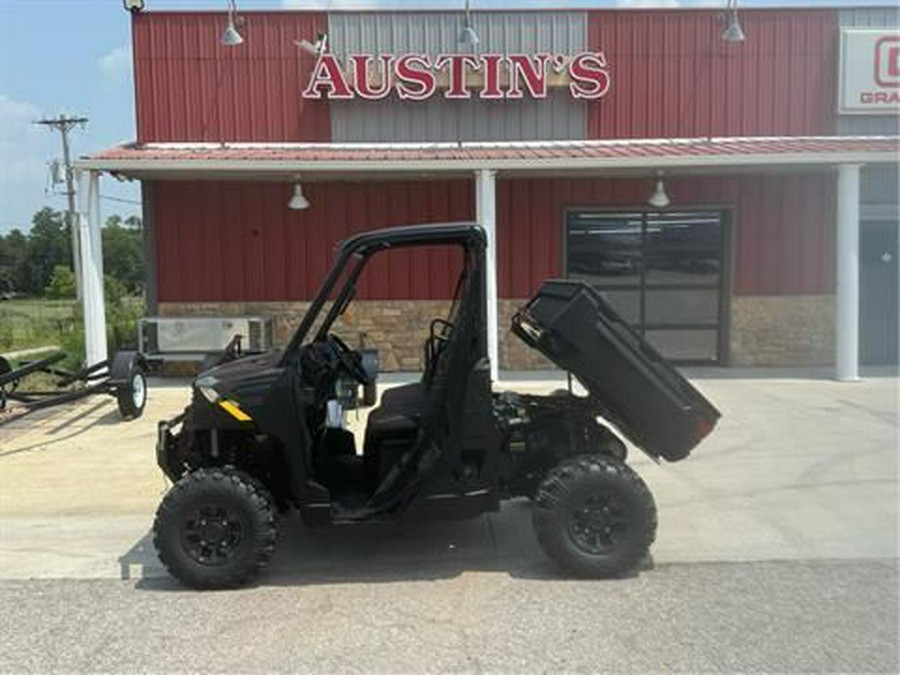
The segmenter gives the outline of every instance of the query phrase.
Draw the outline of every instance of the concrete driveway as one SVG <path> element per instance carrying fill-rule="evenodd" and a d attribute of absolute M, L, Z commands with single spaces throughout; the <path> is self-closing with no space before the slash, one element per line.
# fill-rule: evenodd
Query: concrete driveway
<path fill-rule="evenodd" d="M 224 593 L 186 592 L 160 570 L 147 535 L 155 507 L 166 486 L 153 464 L 154 421 L 178 412 L 189 396 L 184 386 L 155 387 L 144 419 L 119 423 L 112 400 L 96 399 L 43 419 L 25 419 L 0 433 L 0 648 L 0 672 L 316 672 L 320 673 L 501 672 L 898 672 L 898 497 L 897 378 L 878 375 L 856 384 L 837 384 L 814 373 L 701 372 L 694 379 L 725 413 L 719 429 L 686 462 L 658 466 L 634 452 L 632 462 L 654 490 L 660 514 L 659 534 L 650 559 L 633 578 L 599 581 L 564 579 L 536 546 L 526 502 L 509 503 L 498 513 L 466 522 L 331 530 L 310 536 L 292 516 L 283 520 L 278 551 L 268 572 L 252 587 Z M 541 392 L 561 385 L 546 379 L 516 382 L 517 388 Z"/>
<path fill-rule="evenodd" d="M 686 462 L 657 465 L 632 448 L 631 461 L 650 486 L 657 500 L 661 523 L 653 554 L 654 564 L 729 561 L 895 558 L 898 544 L 898 379 L 881 372 L 855 384 L 833 382 L 813 370 L 796 373 L 706 370 L 695 373 L 694 381 L 724 413 L 718 429 Z M 0 578 L 125 578 L 163 575 L 146 535 L 157 503 L 168 485 L 154 463 L 155 422 L 181 411 L 189 396 L 186 385 L 158 382 L 153 385 L 144 418 L 131 422 L 119 421 L 112 398 L 98 397 L 36 421 L 26 417 L 0 432 Z M 309 536 L 292 516 L 284 520 L 279 550 L 267 579 L 272 582 L 286 575 L 341 575 L 344 568 L 352 573 L 363 555 L 366 574 L 402 565 L 422 572 L 432 565 L 491 570 L 512 565 L 543 571 L 548 566 L 532 535 L 528 505 L 515 501 L 496 514 L 463 523 L 342 530 Z M 504 387 L 539 392 L 562 385 L 553 375 L 504 383 Z M 366 421 L 351 414 L 351 423 L 358 432 Z"/>

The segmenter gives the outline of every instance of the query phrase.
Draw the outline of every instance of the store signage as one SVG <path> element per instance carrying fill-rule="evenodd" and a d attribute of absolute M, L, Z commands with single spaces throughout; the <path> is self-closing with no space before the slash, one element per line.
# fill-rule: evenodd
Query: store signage
<path fill-rule="evenodd" d="M 572 56 L 544 54 L 443 54 L 433 58 L 420 54 L 365 54 L 351 55 L 343 65 L 335 54 L 325 52 L 319 55 L 302 96 L 309 99 L 384 99 L 394 92 L 401 100 L 414 101 L 428 100 L 441 89 L 444 99 L 546 99 L 550 87 L 566 87 L 573 98 L 593 100 L 603 97 L 610 89 L 612 78 L 603 52 L 586 52 Z"/>
<path fill-rule="evenodd" d="M 900 112 L 900 34 L 899 30 L 843 29 L 841 33 L 839 112 L 843 114 L 895 114 Z"/>

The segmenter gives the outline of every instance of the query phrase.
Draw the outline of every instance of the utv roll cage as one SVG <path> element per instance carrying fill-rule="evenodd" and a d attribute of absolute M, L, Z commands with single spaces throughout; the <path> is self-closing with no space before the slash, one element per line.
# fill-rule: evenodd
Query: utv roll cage
<path fill-rule="evenodd" d="M 306 340 L 318 317 L 341 280 L 345 279 L 329 311 L 313 338 L 321 340 L 352 299 L 359 278 L 372 256 L 381 251 L 408 247 L 440 245 L 459 245 L 467 252 L 477 252 L 483 258 L 486 241 L 485 233 L 478 225 L 471 223 L 444 223 L 396 228 L 388 228 L 361 233 L 343 241 L 339 246 L 337 256 L 329 273 L 284 351 L 281 365 L 285 365 L 295 358 L 298 350 Z M 479 259 L 476 273 L 481 275 L 480 285 L 484 287 L 484 261 Z M 348 265 L 353 257 L 359 258 L 347 273 Z"/>

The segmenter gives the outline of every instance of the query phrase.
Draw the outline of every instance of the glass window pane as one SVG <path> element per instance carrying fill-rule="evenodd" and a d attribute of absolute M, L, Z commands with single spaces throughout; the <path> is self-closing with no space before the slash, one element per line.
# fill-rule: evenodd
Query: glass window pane
<path fill-rule="evenodd" d="M 714 324 L 718 322 L 719 306 L 719 294 L 717 289 L 677 290 L 666 290 L 646 289 L 645 294 L 645 324 L 692 324 L 701 323 Z"/>
<path fill-rule="evenodd" d="M 570 240 L 590 241 L 592 246 L 601 248 L 616 247 L 636 247 L 642 244 L 643 215 L 639 213 L 606 214 L 585 212 L 570 214 L 568 222 L 568 233 Z"/>
<path fill-rule="evenodd" d="M 646 281 L 647 285 L 718 285 L 719 281 L 720 260 L 717 253 L 712 255 L 705 251 L 677 251 L 649 250 L 645 255 Z"/>
<path fill-rule="evenodd" d="M 639 254 L 632 255 L 628 254 L 621 255 L 615 252 L 609 252 L 604 254 L 577 256 L 569 255 L 569 277 L 581 280 L 598 287 L 611 286 L 638 286 L 640 282 L 640 265 Z"/>
<path fill-rule="evenodd" d="M 632 291 L 628 290 L 609 290 L 601 292 L 601 295 L 624 320 L 632 324 L 640 322 L 640 292 L 637 290 Z"/>
<path fill-rule="evenodd" d="M 585 212 L 570 214 L 567 229 L 567 268 L 570 276 L 581 279 L 598 286 L 617 285 L 639 285 L 642 266 L 642 256 L 641 252 L 643 215 L 639 213 L 610 214 Z"/>
<path fill-rule="evenodd" d="M 718 354 L 717 343 L 718 339 L 717 330 L 682 330 L 669 329 L 665 330 L 647 330 L 644 337 L 667 359 L 679 361 L 717 361 Z"/>
<path fill-rule="evenodd" d="M 647 284 L 718 284 L 721 263 L 722 229 L 719 213 L 672 213 L 648 217 L 647 236 L 647 249 L 645 257 L 646 277 Z"/>

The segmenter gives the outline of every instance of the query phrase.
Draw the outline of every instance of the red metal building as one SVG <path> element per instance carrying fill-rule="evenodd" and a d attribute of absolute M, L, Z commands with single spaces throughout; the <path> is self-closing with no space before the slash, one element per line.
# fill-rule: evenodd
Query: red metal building
<path fill-rule="evenodd" d="M 840 375 L 853 377 L 857 362 L 889 362 L 897 359 L 897 169 L 900 57 L 897 9 L 741 10 L 742 42 L 722 38 L 732 18 L 714 10 L 478 12 L 471 19 L 479 44 L 459 44 L 463 15 L 450 12 L 252 12 L 236 17 L 243 43 L 228 46 L 219 39 L 228 17 L 221 13 L 144 12 L 133 15 L 137 140 L 80 161 L 81 169 L 142 180 L 151 274 L 151 311 L 180 316 L 261 313 L 275 316 L 277 340 L 283 342 L 329 267 L 335 243 L 356 231 L 386 226 L 477 219 L 489 230 L 494 251 L 500 368 L 516 369 L 541 366 L 507 334 L 508 316 L 547 277 L 576 276 L 593 282 L 662 352 L 682 361 L 725 364 L 789 365 L 837 363 Z M 344 328 L 367 331 L 381 345 L 388 369 L 416 369 L 424 327 L 452 296 L 455 262 L 440 250 L 423 254 L 391 253 L 368 272 Z M 287 208 L 296 183 L 310 204 L 304 211 Z"/>

